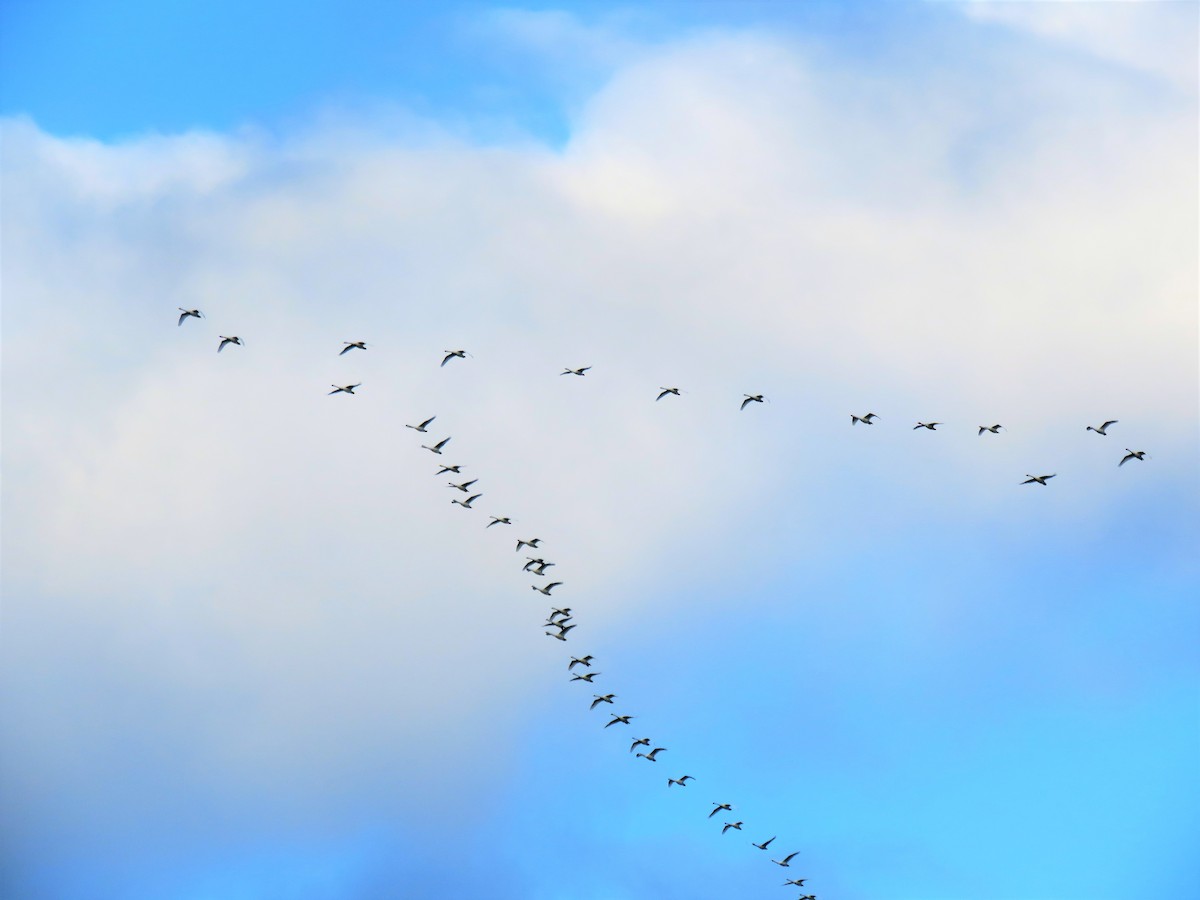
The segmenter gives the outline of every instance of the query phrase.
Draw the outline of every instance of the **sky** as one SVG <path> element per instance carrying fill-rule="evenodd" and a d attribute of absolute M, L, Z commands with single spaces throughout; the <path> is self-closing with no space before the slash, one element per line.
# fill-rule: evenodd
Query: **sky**
<path fill-rule="evenodd" d="M 1197 8 L 1194 3 L 818 3 L 494 4 L 13 2 L 0 7 L 0 232 L 3 356 L 0 894 L 39 900 L 418 898 L 581 900 L 796 897 L 783 875 L 824 900 L 1062 900 L 1200 895 L 1200 612 L 1200 431 Z M 547 608 L 513 545 L 535 535 L 578 625 L 565 644 L 542 637 Z M 470 512 L 453 506 L 439 462 L 459 464 L 484 496 Z M 591 696 L 611 692 L 633 723 L 609 728 Z M 569 683 L 568 656 L 593 654 L 596 684 Z M 653 763 L 629 752 L 641 736 L 668 749 Z M 451 435 L 442 458 L 419 446 Z M 219 334 L 245 339 L 217 355 Z M 436 414 L 427 436 L 405 428 Z M 176 325 L 179 306 L 206 315 Z"/>

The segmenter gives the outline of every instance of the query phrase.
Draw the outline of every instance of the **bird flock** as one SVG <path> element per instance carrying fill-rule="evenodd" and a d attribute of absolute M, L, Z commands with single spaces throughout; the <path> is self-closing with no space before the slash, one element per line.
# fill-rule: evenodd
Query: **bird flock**
<path fill-rule="evenodd" d="M 540 626 L 547 637 L 566 643 L 578 625 L 571 606 L 552 606 Z M 616 711 L 617 693 L 593 693 L 587 707 L 593 711 L 602 707 L 607 713 L 602 729 L 631 724 L 636 715 Z M 590 685 L 603 673 L 593 670 L 594 655 L 568 655 L 567 671 L 570 683 L 578 682 Z M 728 802 L 713 801 L 706 818 L 712 821 L 720 812 L 720 833 L 742 832 L 746 821 L 733 818 L 734 805 Z M 628 753 L 655 764 L 670 750 L 648 737 L 633 738 Z M 447 481 L 447 487 L 468 496 L 452 498 L 450 503 L 471 511 L 484 494 L 473 489 L 479 478 L 461 481 Z M 800 851 L 792 851 L 775 859 L 769 848 L 778 836 L 773 835 L 762 842 L 750 841 L 751 846 L 766 853 L 770 863 L 789 869 Z M 540 556 L 525 556 L 520 570 L 536 578 L 549 578 L 547 570 L 557 564 Z M 554 591 L 565 586 L 562 580 L 550 580 L 529 585 L 532 591 L 557 601 Z M 525 550 L 541 553 L 542 537 L 517 537 L 514 552 Z M 882 419 L 875 412 L 851 414 L 849 424 L 872 426 Z M 666 777 L 666 789 L 687 788 L 696 778 L 689 774 Z M 453 438 L 447 436 L 419 447 L 441 457 Z M 471 356 L 464 349 L 444 350 L 439 367 Z M 423 435 L 427 435 L 438 416 L 434 415 L 404 427 Z M 218 335 L 218 354 L 230 346 L 245 347 L 242 337 Z M 742 395 L 738 410 L 744 411 L 752 404 L 769 402 L 762 393 Z M 1119 468 L 1132 460 L 1145 461 L 1147 451 L 1127 449 L 1117 464 Z M 337 356 L 344 356 L 354 350 L 366 351 L 369 345 L 364 341 L 345 341 Z M 1118 420 L 1110 419 L 1097 426 L 1087 425 L 1086 430 L 1104 438 Z M 461 475 L 462 464 L 439 464 L 434 476 Z M 1020 485 L 1037 484 L 1046 487 L 1055 474 L 1027 475 Z M 659 387 L 655 402 L 684 395 L 679 387 Z M 328 395 L 344 394 L 355 395 L 362 383 L 334 385 Z M 201 310 L 179 308 L 178 326 L 190 319 L 205 319 Z M 515 524 L 511 517 L 490 515 L 484 529 Z M 998 435 L 1005 427 L 999 423 L 978 426 L 978 435 Z M 592 366 L 568 367 L 559 374 L 585 377 Z M 911 429 L 934 431 L 944 423 L 918 421 Z M 782 884 L 786 887 L 804 887 L 806 878 L 790 878 Z M 816 900 L 816 894 L 803 894 L 797 900 Z"/>

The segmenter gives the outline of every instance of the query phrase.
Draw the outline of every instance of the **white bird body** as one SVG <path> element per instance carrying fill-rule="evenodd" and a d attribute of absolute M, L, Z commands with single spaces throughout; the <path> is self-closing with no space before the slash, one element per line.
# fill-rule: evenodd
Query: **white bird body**
<path fill-rule="evenodd" d="M 656 398 L 656 402 L 659 401 L 668 395 L 672 395 L 679 396 L 681 393 L 680 389 L 676 388 L 671 388 L 661 387 L 660 389 L 661 393 Z"/>
<path fill-rule="evenodd" d="M 460 498 L 451 500 L 452 504 L 456 504 L 462 506 L 467 509 L 471 509 L 473 502 L 484 495 L 480 493 L 468 497 L 465 501 Z"/>
<path fill-rule="evenodd" d="M 749 403 L 754 402 L 762 403 L 765 402 L 765 398 L 763 394 L 753 395 L 744 394 L 745 399 L 742 402 L 740 406 L 740 410 L 744 410 Z"/>
<path fill-rule="evenodd" d="M 710 818 L 714 815 L 720 810 L 731 811 L 732 809 L 732 805 L 727 803 L 715 803 L 715 807 L 713 811 L 707 816 Z"/>
<path fill-rule="evenodd" d="M 935 431 L 937 426 L 943 423 L 937 422 L 918 422 L 913 428 L 914 431 L 920 428 L 924 428 L 931 431 Z"/>
<path fill-rule="evenodd" d="M 343 386 L 331 385 L 334 389 L 334 390 L 328 393 L 331 395 L 342 392 L 352 395 L 357 387 L 361 386 L 361 382 L 360 384 L 355 384 Z"/>
<path fill-rule="evenodd" d="M 432 416 L 417 425 L 412 425 L 406 424 L 405 428 L 410 428 L 419 432 L 420 433 L 426 433 L 428 427 L 436 418 L 436 416 Z"/>
<path fill-rule="evenodd" d="M 440 365 L 444 367 L 448 361 L 454 358 L 466 358 L 468 355 L 465 350 L 448 350 L 444 353 L 446 354 Z"/>
<path fill-rule="evenodd" d="M 221 352 L 227 344 L 233 344 L 238 346 L 242 346 L 243 342 L 241 338 L 237 336 L 219 336 L 220 340 L 217 352 Z"/>
<path fill-rule="evenodd" d="M 489 528 L 496 524 L 502 524 L 509 525 L 513 524 L 509 517 L 498 517 L 492 516 L 491 520 L 485 528 Z"/>
<path fill-rule="evenodd" d="M 873 413 L 868 413 L 863 416 L 851 415 L 852 426 L 860 422 L 867 425 L 872 425 L 874 419 L 879 417 Z"/>
<path fill-rule="evenodd" d="M 629 715 L 620 715 L 615 717 L 603 727 L 606 728 L 618 723 L 625 724 L 630 724 L 630 720 L 635 716 Z"/>
<path fill-rule="evenodd" d="M 580 658 L 571 657 L 568 667 L 569 670 L 573 669 L 576 664 L 584 665 L 586 667 L 591 667 L 591 661 L 594 657 L 591 655 L 587 655 Z"/>
<path fill-rule="evenodd" d="M 465 493 L 469 493 L 470 486 L 477 483 L 478 479 L 474 479 L 460 484 L 452 483 L 448 483 L 449 486 Z"/>
<path fill-rule="evenodd" d="M 181 313 L 177 324 L 181 326 L 186 319 L 190 317 L 201 318 L 204 316 L 199 309 L 193 309 L 189 310 L 182 308 L 178 308 Z"/>
<path fill-rule="evenodd" d="M 1086 430 L 1095 432 L 1100 435 L 1105 436 L 1107 435 L 1107 428 L 1112 425 L 1117 424 L 1119 420 L 1107 420 L 1100 427 L 1087 426 Z"/>
<path fill-rule="evenodd" d="M 587 371 L 592 367 L 586 366 L 577 369 L 565 368 L 563 372 L 559 375 L 565 375 L 570 374 L 578 376 L 584 376 Z"/>
<path fill-rule="evenodd" d="M 788 855 L 781 860 L 770 860 L 774 863 L 784 867 L 790 867 L 790 861 L 798 854 L 799 850 Z"/>
<path fill-rule="evenodd" d="M 1140 461 L 1144 460 L 1146 456 L 1146 451 L 1133 451 L 1126 448 L 1126 455 L 1122 458 L 1118 464 L 1119 467 L 1122 466 L 1131 459 L 1136 459 Z"/>
<path fill-rule="evenodd" d="M 775 835 L 761 844 L 752 842 L 752 845 L 761 850 L 766 850 L 771 843 L 775 840 Z"/>
<path fill-rule="evenodd" d="M 979 426 L 978 434 L 980 437 L 983 433 L 988 432 L 996 434 L 1004 427 L 1000 424 L 996 424 L 991 426 L 985 426 L 983 425 Z"/>
<path fill-rule="evenodd" d="M 733 823 L 724 823 L 722 830 L 722 834 L 726 833 L 729 829 L 741 830 L 742 825 L 745 824 L 741 821 Z"/>
<path fill-rule="evenodd" d="M 617 695 L 611 693 L 604 695 L 594 695 L 594 699 L 588 709 L 594 709 L 601 703 L 605 703 L 612 704 L 616 696 Z"/>
<path fill-rule="evenodd" d="M 577 681 L 581 681 L 591 683 L 593 679 L 603 673 L 593 672 L 588 672 L 586 673 L 573 675 L 571 679 L 572 682 Z"/>
<path fill-rule="evenodd" d="M 542 539 L 539 538 L 529 539 L 530 540 L 518 539 L 516 547 L 516 551 L 519 552 L 523 546 L 527 546 L 533 549 L 537 549 Z"/>
<path fill-rule="evenodd" d="M 652 762 L 656 762 L 656 755 L 661 752 L 667 752 L 667 748 L 655 748 L 648 753 L 638 753 L 637 756 Z"/>
<path fill-rule="evenodd" d="M 340 351 L 339 356 L 343 355 L 353 349 L 360 349 L 364 350 L 367 349 L 366 343 L 362 341 L 358 341 L 354 342 L 343 342 L 346 346 Z"/>
<path fill-rule="evenodd" d="M 443 447 L 450 442 L 451 438 L 447 437 L 433 446 L 421 445 L 422 449 L 426 449 L 436 454 L 441 455 Z"/>
<path fill-rule="evenodd" d="M 689 780 L 695 780 L 693 776 L 685 775 L 678 779 L 670 778 L 668 780 L 668 787 L 675 785 L 686 786 L 686 782 Z"/>
<path fill-rule="evenodd" d="M 553 588 L 562 584 L 562 582 L 552 582 L 543 587 L 539 587 L 535 585 L 531 586 L 531 589 L 550 597 Z"/>

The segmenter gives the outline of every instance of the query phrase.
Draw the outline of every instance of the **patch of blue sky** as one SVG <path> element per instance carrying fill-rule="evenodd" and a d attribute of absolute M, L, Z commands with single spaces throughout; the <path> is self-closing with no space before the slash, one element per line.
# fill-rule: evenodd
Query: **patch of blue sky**
<path fill-rule="evenodd" d="M 601 83 L 629 47 L 719 28 L 766 29 L 802 37 L 834 58 L 883 68 L 903 59 L 922 59 L 938 37 L 937 20 L 957 21 L 944 10 L 922 5 L 858 3 L 676 2 L 627 7 L 577 2 L 521 9 L 479 3 L 401 4 L 368 1 L 236 4 L 227 0 L 185 0 L 167 5 L 140 0 L 39 3 L 17 0 L 0 9 L 0 111 L 28 115 L 50 133 L 112 139 L 148 132 L 172 133 L 194 129 L 230 130 L 246 124 L 282 129 L 306 121 L 316 111 L 397 108 L 484 141 L 523 134 L 556 146 L 568 136 L 572 109 Z"/>

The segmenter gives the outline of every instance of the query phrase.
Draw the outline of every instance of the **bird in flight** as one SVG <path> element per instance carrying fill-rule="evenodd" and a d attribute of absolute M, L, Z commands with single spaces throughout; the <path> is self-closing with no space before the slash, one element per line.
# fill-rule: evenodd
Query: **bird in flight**
<path fill-rule="evenodd" d="M 1020 483 L 1021 484 L 1037 483 L 1046 487 L 1048 479 L 1049 479 L 1057 476 L 1053 474 L 1037 476 L 1034 476 L 1027 474 L 1027 480 Z"/>
<path fill-rule="evenodd" d="M 1146 455 L 1146 451 L 1133 451 L 1126 448 L 1127 453 L 1118 464 L 1119 467 L 1124 465 L 1128 461 L 1132 459 L 1136 459 L 1140 461 L 1145 459 Z"/>
<path fill-rule="evenodd" d="M 630 720 L 635 716 L 629 715 L 620 715 L 615 717 L 603 727 L 607 728 L 614 724 L 630 724 Z"/>
<path fill-rule="evenodd" d="M 595 699 L 594 699 L 588 709 L 593 709 L 601 703 L 607 703 L 612 704 L 615 698 L 615 694 L 610 693 L 605 695 L 593 695 Z"/>
<path fill-rule="evenodd" d="M 575 665 L 579 664 L 587 667 L 591 667 L 591 661 L 594 657 L 591 655 L 587 655 L 579 658 L 571 657 L 568 667 L 569 670 L 573 669 Z"/>
<path fill-rule="evenodd" d="M 447 483 L 449 487 L 455 488 L 465 493 L 469 493 L 470 486 L 478 482 L 478 478 L 458 484 L 452 483 Z"/>
<path fill-rule="evenodd" d="M 724 823 L 722 830 L 722 834 L 726 833 L 729 829 L 741 830 L 741 827 L 744 823 L 741 821 L 733 823 Z"/>
<path fill-rule="evenodd" d="M 357 387 L 361 386 L 361 382 L 360 384 L 355 384 L 343 386 L 331 385 L 334 389 L 334 390 L 328 393 L 331 395 L 342 392 L 352 395 Z"/>
<path fill-rule="evenodd" d="M 518 539 L 516 547 L 516 551 L 520 551 L 523 546 L 527 546 L 533 549 L 537 549 L 542 539 L 539 538 L 529 539 L 530 540 Z"/>
<path fill-rule="evenodd" d="M 863 416 L 851 415 L 852 426 L 860 422 L 867 425 L 872 425 L 874 419 L 879 417 L 873 413 L 868 413 Z"/>
<path fill-rule="evenodd" d="M 798 853 L 798 851 L 788 855 L 781 860 L 770 860 L 774 863 L 784 867 L 790 867 L 790 862 Z"/>
<path fill-rule="evenodd" d="M 685 775 L 678 779 L 670 778 L 668 780 L 668 787 L 673 785 L 686 786 L 686 782 L 690 780 L 695 780 L 693 776 Z"/>
<path fill-rule="evenodd" d="M 1087 426 L 1086 430 L 1093 431 L 1102 436 L 1106 436 L 1108 427 L 1114 424 L 1117 424 L 1118 420 L 1107 420 L 1100 427 Z"/>
<path fill-rule="evenodd" d="M 925 428 L 931 431 L 935 431 L 937 425 L 942 424 L 938 422 L 931 422 L 927 423 L 923 422 L 918 422 L 913 428 L 914 431 L 920 428 Z"/>
<path fill-rule="evenodd" d="M 553 588 L 562 584 L 562 582 L 552 582 L 543 587 L 539 587 L 535 585 L 531 585 L 531 589 L 550 597 Z"/>
<path fill-rule="evenodd" d="M 656 398 L 656 402 L 668 395 L 672 395 L 679 396 L 681 393 L 680 389 L 676 388 L 670 388 L 662 387 L 660 389 L 661 393 Z"/>
<path fill-rule="evenodd" d="M 481 493 L 468 497 L 465 501 L 460 498 L 452 500 L 452 504 L 456 504 L 462 506 L 467 509 L 471 509 L 472 508 L 471 504 L 476 500 L 483 496 Z"/>
<path fill-rule="evenodd" d="M 509 517 L 501 517 L 491 516 L 491 520 L 485 528 L 489 528 L 496 524 L 504 524 L 509 525 L 513 524 Z"/>
<path fill-rule="evenodd" d="M 630 748 L 629 752 L 633 753 L 633 750 L 639 746 L 650 746 L 650 738 L 642 738 L 634 740 Z"/>
<path fill-rule="evenodd" d="M 766 850 L 771 843 L 775 840 L 775 836 L 760 844 L 752 842 L 752 845 L 756 847 L 761 850 Z"/>
<path fill-rule="evenodd" d="M 443 352 L 447 353 L 440 365 L 444 367 L 448 361 L 454 358 L 466 358 L 468 355 L 465 350 L 448 350 Z"/>
<path fill-rule="evenodd" d="M 747 395 L 743 395 L 745 398 L 740 405 L 740 409 L 744 410 L 749 403 L 754 402 L 762 403 L 766 401 L 762 394 L 756 395 Z"/>
<path fill-rule="evenodd" d="M 430 417 L 417 425 L 406 424 L 406 428 L 414 429 L 420 433 L 426 433 L 429 425 L 436 419 L 436 415 L 431 417 Z"/>
<path fill-rule="evenodd" d="M 339 356 L 345 354 L 353 349 L 360 349 L 364 350 L 368 348 L 364 341 L 357 341 L 355 342 L 343 342 L 346 346 L 340 351 Z"/>
<path fill-rule="evenodd" d="M 244 341 L 237 336 L 228 337 L 226 336 L 220 336 L 220 342 L 218 348 L 218 352 L 221 352 L 227 344 L 232 344 L 242 346 Z"/>
<path fill-rule="evenodd" d="M 567 640 L 566 633 L 569 628 L 556 633 L 548 632 L 543 632 L 546 635 L 564 642 Z M 572 625 L 570 628 L 576 627 Z"/>
<path fill-rule="evenodd" d="M 568 625 L 564 623 L 567 620 L 562 620 L 551 624 L 555 627 L 559 627 L 559 631 L 556 635 L 546 631 L 547 636 L 552 636 L 565 641 L 565 637 L 568 632 L 578 626 L 575 624 Z"/>
<path fill-rule="evenodd" d="M 656 762 L 656 755 L 661 752 L 667 752 L 667 748 L 660 748 L 655 748 L 648 753 L 643 753 L 639 752 L 637 756 L 652 762 Z"/>
<path fill-rule="evenodd" d="M 732 809 L 731 804 L 725 803 L 715 803 L 715 807 L 713 811 L 707 816 L 710 818 L 714 815 L 720 810 L 731 811 Z"/>
<path fill-rule="evenodd" d="M 556 608 L 552 608 L 549 618 L 553 619 L 557 616 L 561 616 L 565 619 L 570 618 L 571 608 L 566 608 L 560 609 Z M 592 657 L 586 657 L 589 659 Z"/>
<path fill-rule="evenodd" d="M 591 683 L 595 677 L 603 673 L 593 672 L 588 672 L 586 673 L 573 675 L 571 679 L 572 682 L 577 681 L 581 681 Z"/>
<path fill-rule="evenodd" d="M 198 319 L 204 317 L 201 311 L 197 309 L 188 310 L 183 308 L 176 308 L 180 310 L 181 314 L 178 320 L 178 325 L 182 325 L 185 320 L 190 317 L 194 317 Z"/>
<path fill-rule="evenodd" d="M 426 449 L 436 454 L 441 455 L 442 449 L 451 439 L 449 436 L 433 446 L 421 445 L 422 449 Z"/>
<path fill-rule="evenodd" d="M 450 473 L 461 474 L 461 465 L 447 466 L 443 464 L 435 474 L 440 475 Z"/>
<path fill-rule="evenodd" d="M 785 882 L 783 886 L 787 886 L 791 885 L 798 886 L 803 886 L 807 879 L 790 879 Z"/>
<path fill-rule="evenodd" d="M 998 423 L 991 426 L 985 426 L 983 425 L 979 426 L 978 434 L 980 437 L 983 433 L 988 432 L 996 434 L 1004 427 Z"/>
<path fill-rule="evenodd" d="M 563 372 L 559 375 L 565 375 L 570 374 L 580 376 L 584 376 L 587 371 L 592 367 L 589 366 L 577 368 L 578 369 L 565 368 Z"/>

